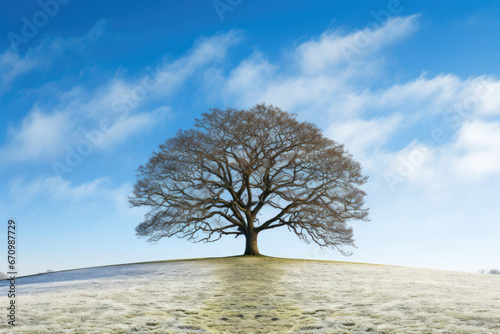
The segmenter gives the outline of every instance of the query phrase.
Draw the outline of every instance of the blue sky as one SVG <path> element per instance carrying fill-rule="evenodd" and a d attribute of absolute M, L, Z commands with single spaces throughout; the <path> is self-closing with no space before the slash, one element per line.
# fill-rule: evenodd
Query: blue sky
<path fill-rule="evenodd" d="M 43 0 L 0 4 L 0 208 L 5 232 L 9 216 L 18 220 L 19 272 L 23 274 L 108 264 L 179 258 L 237 255 L 244 251 L 244 240 L 228 238 L 211 244 L 193 244 L 181 239 L 164 239 L 153 245 L 135 236 L 134 229 L 146 211 L 127 206 L 137 167 L 147 161 L 154 149 L 181 128 L 191 128 L 195 118 L 212 107 L 247 108 L 261 102 L 273 104 L 321 127 L 326 135 L 343 144 L 363 166 L 370 179 L 365 188 L 372 221 L 352 223 L 358 248 L 350 258 L 303 243 L 284 228 L 259 235 L 260 252 L 273 256 L 343 260 L 470 271 L 500 267 L 500 229 L 498 197 L 500 182 L 500 45 L 500 6 L 494 0 L 475 3 L 468 1 L 218 1 L 182 1 L 94 1 Z"/>

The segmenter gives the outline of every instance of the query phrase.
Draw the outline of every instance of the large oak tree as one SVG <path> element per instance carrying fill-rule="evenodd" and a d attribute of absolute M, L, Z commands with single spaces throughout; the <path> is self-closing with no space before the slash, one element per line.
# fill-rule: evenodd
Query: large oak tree
<path fill-rule="evenodd" d="M 323 136 L 320 130 L 314 124 L 298 121 L 295 116 L 272 106 L 261 104 L 247 110 L 226 109 L 212 109 L 196 121 L 193 129 L 181 131 L 161 145 L 146 164 L 138 168 L 138 179 L 130 199 L 131 206 L 146 206 L 149 210 L 144 220 L 136 229 L 137 235 L 149 237 L 149 241 L 157 241 L 164 237 L 179 236 L 194 241 L 215 241 L 225 235 L 246 236 L 245 255 L 258 255 L 257 236 L 263 231 L 281 227 L 285 227 L 307 242 L 314 242 L 321 246 L 333 247 L 345 254 L 342 245 L 354 246 L 353 233 L 347 222 L 353 220 L 367 220 L 368 209 L 364 207 L 365 193 L 359 187 L 368 179 L 361 174 L 361 167 L 340 144 Z"/>

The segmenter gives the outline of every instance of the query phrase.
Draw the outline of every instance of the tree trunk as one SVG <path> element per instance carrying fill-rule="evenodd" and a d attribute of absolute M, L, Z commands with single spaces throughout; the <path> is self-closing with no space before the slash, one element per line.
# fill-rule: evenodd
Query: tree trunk
<path fill-rule="evenodd" d="M 245 234 L 246 238 L 246 246 L 244 255 L 260 255 L 257 244 L 257 238 L 258 232 L 257 234 L 254 230 L 250 230 Z"/>

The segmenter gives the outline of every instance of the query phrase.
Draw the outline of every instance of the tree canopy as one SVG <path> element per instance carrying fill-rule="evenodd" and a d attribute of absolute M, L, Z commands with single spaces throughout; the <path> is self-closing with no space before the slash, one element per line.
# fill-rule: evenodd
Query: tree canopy
<path fill-rule="evenodd" d="M 212 109 L 197 119 L 193 129 L 179 131 L 154 152 L 148 163 L 138 168 L 137 182 L 129 199 L 132 206 L 146 206 L 149 210 L 144 219 L 136 228 L 137 235 L 147 237 L 154 242 L 164 237 L 178 236 L 193 241 L 215 241 L 225 235 L 246 236 L 245 255 L 258 255 L 257 236 L 262 231 L 282 227 L 286 227 L 304 241 L 335 248 L 346 255 L 343 246 L 354 246 L 353 232 L 348 223 L 353 220 L 368 220 L 368 209 L 364 207 L 365 192 L 359 188 L 368 180 L 361 173 L 361 167 L 345 149 L 343 145 L 323 136 L 320 129 L 310 123 L 298 121 L 295 116 L 276 107 L 260 104 L 248 110 L 226 109 Z"/>

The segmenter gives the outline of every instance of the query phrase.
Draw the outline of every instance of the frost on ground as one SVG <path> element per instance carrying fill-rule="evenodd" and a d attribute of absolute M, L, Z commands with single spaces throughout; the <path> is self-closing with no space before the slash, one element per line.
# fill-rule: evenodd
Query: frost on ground
<path fill-rule="evenodd" d="M 85 269 L 53 273 L 17 279 L 17 325 L 14 330 L 6 325 L 6 308 L 0 327 L 0 332 L 27 333 L 449 333 L 500 333 L 500 276 L 401 267 L 257 257 L 236 257 L 228 258 L 161 262 Z M 7 305 L 7 281 L 0 281 L 0 305 Z"/>

